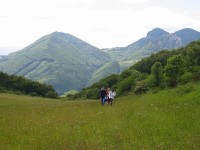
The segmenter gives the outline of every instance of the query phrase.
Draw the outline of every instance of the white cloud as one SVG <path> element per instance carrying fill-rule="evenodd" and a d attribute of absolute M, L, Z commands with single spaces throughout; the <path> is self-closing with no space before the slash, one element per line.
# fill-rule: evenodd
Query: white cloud
<path fill-rule="evenodd" d="M 162 3 L 157 0 L 84 0 L 27 0 L 8 0 L 1 2 L 0 9 L 0 21 L 1 25 L 0 32 L 0 47 L 25 47 L 44 35 L 55 31 L 59 31 L 71 34 L 91 44 L 100 48 L 120 46 L 125 46 L 145 36 L 148 31 L 156 27 L 163 28 L 169 32 L 173 32 L 186 27 L 193 28 L 200 31 L 200 12 L 196 9 L 193 10 L 191 5 L 187 9 L 186 5 L 186 1 L 174 0 L 173 1 L 167 0 L 163 0 Z M 182 3 L 184 4 L 182 8 Z M 190 0 L 195 1 L 197 0 Z"/>
<path fill-rule="evenodd" d="M 147 2 L 149 0 L 122 0 L 122 2 L 134 4 L 137 4 Z"/>

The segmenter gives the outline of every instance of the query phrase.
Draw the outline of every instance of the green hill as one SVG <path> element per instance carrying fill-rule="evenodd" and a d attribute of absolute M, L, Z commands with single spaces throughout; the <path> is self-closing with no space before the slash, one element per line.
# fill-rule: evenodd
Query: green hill
<path fill-rule="evenodd" d="M 118 62 L 116 61 L 112 61 L 114 62 L 109 62 L 107 63 L 95 72 L 94 73 L 91 79 L 92 80 L 90 80 L 88 85 L 92 85 L 93 83 L 97 82 L 102 79 L 112 74 L 119 74 L 120 72 L 120 66 Z"/>
<path fill-rule="evenodd" d="M 7 73 L 12 74 L 23 76 L 29 79 L 34 80 L 52 85 L 56 90 L 60 94 L 70 90 L 79 90 L 86 86 L 91 77 L 93 73 L 106 63 L 110 61 L 111 59 L 106 53 L 91 45 L 69 34 L 59 32 L 55 32 L 41 38 L 32 44 L 25 48 L 17 52 L 9 54 L 0 60 L 0 70 Z"/>
<path fill-rule="evenodd" d="M 198 150 L 200 147 L 200 97 L 199 93 L 200 89 L 200 83 L 191 83 L 192 91 L 188 92 L 180 93 L 182 86 L 174 89 L 170 89 L 154 94 L 149 93 L 144 95 L 137 96 L 133 95 L 117 98 L 112 107 L 106 105 L 102 107 L 99 101 L 65 101 L 36 98 L 21 96 L 0 94 L 0 148 L 3 149 L 146 149 L 150 150 L 161 149 L 181 149 L 186 150 L 191 149 Z"/>
<path fill-rule="evenodd" d="M 179 84 L 183 84 L 187 83 L 191 81 L 196 81 L 200 80 L 200 41 L 192 42 L 186 46 L 175 50 L 164 50 L 154 54 L 148 57 L 144 58 L 133 65 L 119 74 L 114 74 L 102 79 L 99 81 L 88 87 L 83 89 L 78 93 L 69 98 L 82 98 L 95 99 L 99 97 L 98 92 L 101 87 L 110 88 L 117 91 L 118 96 L 126 95 L 132 93 L 140 94 L 145 93 L 148 91 L 158 91 L 166 88 L 170 88 L 178 86 Z"/>

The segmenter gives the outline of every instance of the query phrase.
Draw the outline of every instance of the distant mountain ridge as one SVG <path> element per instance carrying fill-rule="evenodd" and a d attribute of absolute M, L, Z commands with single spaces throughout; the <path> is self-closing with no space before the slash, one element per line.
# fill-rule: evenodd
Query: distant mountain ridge
<path fill-rule="evenodd" d="M 187 28 L 177 31 L 173 33 L 169 33 L 160 28 L 156 28 L 148 32 L 146 37 L 142 38 L 135 42 L 125 47 L 120 47 L 108 49 L 104 49 L 111 57 L 112 58 L 117 61 L 132 60 L 140 60 L 140 59 L 148 56 L 153 53 L 157 52 L 164 49 L 174 49 L 179 48 L 185 46 L 191 42 L 200 39 L 200 32 L 197 31 L 189 28 Z"/>
<path fill-rule="evenodd" d="M 21 50 L 17 52 L 8 55 L 0 60 L 0 71 L 6 72 L 6 73 L 19 75 L 30 79 L 39 81 L 43 83 L 47 83 L 53 86 L 60 95 L 66 91 L 75 89 L 78 90 L 86 86 L 92 76 L 93 73 L 106 63 L 111 61 L 111 58 L 106 53 L 99 49 L 71 35 L 59 32 L 55 32 L 41 38 L 32 44 Z"/>
<path fill-rule="evenodd" d="M 0 59 L 2 59 L 4 56 L 5 55 L 0 55 Z"/>
<path fill-rule="evenodd" d="M 19 51 L 10 54 L 6 56 L 0 56 L 0 71 L 10 74 L 14 74 L 23 76 L 29 79 L 52 85 L 59 94 L 62 94 L 67 91 L 72 90 L 79 90 L 98 81 L 102 78 L 114 73 L 118 73 L 142 58 L 146 57 L 163 49 L 173 49 L 182 47 L 193 41 L 200 39 L 200 32 L 188 28 L 180 30 L 174 33 L 169 33 L 159 28 L 155 28 L 147 33 L 146 37 L 142 38 L 135 42 L 125 47 L 108 48 L 104 49 L 99 49 L 76 37 L 67 33 L 55 32 L 42 37 L 30 45 Z"/>

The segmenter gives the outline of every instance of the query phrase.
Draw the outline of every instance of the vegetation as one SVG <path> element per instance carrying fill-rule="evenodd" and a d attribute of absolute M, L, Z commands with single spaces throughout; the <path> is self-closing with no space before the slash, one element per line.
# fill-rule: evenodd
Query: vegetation
<path fill-rule="evenodd" d="M 99 81 L 77 93 L 73 91 L 65 93 L 69 97 L 58 100 L 48 98 L 58 97 L 52 86 L 33 81 L 14 75 L 9 75 L 0 71 L 0 149 L 100 149 L 146 149 L 150 150 L 159 149 L 200 149 L 200 93 L 200 41 L 196 41 L 191 43 L 185 47 L 176 50 L 168 51 L 165 50 L 143 59 L 119 74 L 113 74 Z M 117 97 L 114 101 L 113 106 L 101 105 L 100 101 L 94 100 L 99 98 L 99 90 L 101 87 L 110 88 L 117 91 Z M 30 66 L 42 69 L 45 73 L 49 72 L 39 65 L 34 66 L 37 62 L 29 63 Z M 53 61 L 52 58 L 46 58 L 39 63 L 43 65 Z M 71 37 L 68 42 L 73 43 L 80 48 L 82 45 L 76 45 L 77 40 Z M 54 42 L 59 42 L 63 39 L 53 37 L 56 35 L 51 35 Z M 55 75 L 63 82 L 62 76 L 57 76 L 63 74 L 62 71 Z M 100 67 L 102 62 L 100 60 L 92 69 Z M 25 94 L 38 97 L 34 97 L 18 95 L 12 95 L 12 93 L 19 94 Z M 162 30 L 157 34 L 149 33 L 149 37 L 162 34 Z M 79 68 L 86 74 L 88 70 L 79 66 Z M 44 41 L 48 42 L 49 39 L 45 37 L 38 44 Z M 20 73 L 24 73 L 23 69 L 27 66 L 21 66 Z M 82 99 L 78 101 L 68 101 L 69 99 Z M 71 76 L 76 76 L 76 72 L 71 71 Z M 93 63 L 87 61 L 88 67 Z M 65 77 L 69 77 L 68 84 L 72 83 L 69 76 Z M 0 61 L 7 62 L 4 57 Z M 48 49 L 53 54 L 54 49 Z M 24 60 L 28 58 L 24 54 Z M 76 84 L 82 84 L 78 80 Z M 94 101 L 84 100 L 86 99 L 92 99 Z M 40 52 L 36 55 L 42 55 Z M 11 55 L 8 57 L 15 57 Z M 57 63 L 53 62 L 52 65 Z M 63 86 L 62 84 L 57 86 Z"/>
<path fill-rule="evenodd" d="M 164 74 L 162 66 L 160 62 L 156 62 L 152 67 L 151 73 L 151 77 L 152 85 L 150 86 L 155 87 L 160 87 L 164 79 Z"/>
<path fill-rule="evenodd" d="M 191 149 L 198 150 L 200 147 L 200 97 L 199 93 L 200 89 L 200 82 L 189 84 L 178 86 L 177 88 L 165 90 L 155 94 L 148 93 L 143 95 L 130 95 L 125 97 L 117 98 L 112 107 L 106 105 L 102 107 L 99 101 L 64 101 L 22 96 L 0 94 L 0 149 L 86 149 L 145 149 L 151 150 L 160 149 Z"/>
<path fill-rule="evenodd" d="M 22 94 L 34 96 L 38 96 L 52 98 L 57 98 L 57 94 L 53 88 L 52 86 L 44 84 L 34 81 L 32 81 L 23 77 L 18 76 L 14 75 L 9 75 L 5 73 L 1 72 L 0 73 L 0 93 L 9 93 Z"/>
<path fill-rule="evenodd" d="M 169 78 L 169 82 L 170 86 L 174 87 L 175 86 L 176 86 L 179 80 L 180 76 L 184 73 L 185 69 L 184 67 L 185 63 L 184 65 L 184 59 L 183 61 L 182 55 L 175 55 L 171 57 L 170 57 L 167 62 L 167 65 L 165 67 L 166 76 Z"/>
<path fill-rule="evenodd" d="M 26 77 L 26 78 L 48 84 L 53 86 L 57 93 L 60 95 L 67 91 L 74 90 L 80 90 L 84 87 L 88 86 L 113 73 L 117 73 L 127 68 L 137 61 L 141 60 L 141 59 L 159 51 L 163 49 L 173 49 L 184 46 L 190 42 L 195 40 L 200 39 L 200 33 L 191 29 L 184 29 L 171 34 L 161 29 L 157 28 L 147 33 L 147 36 L 125 47 L 121 47 L 101 50 L 69 34 L 58 32 L 51 33 L 39 39 L 35 42 L 20 51 L 1 57 L 0 55 L 0 70 L 9 74 L 13 74 Z M 147 64 L 144 63 L 142 68 L 138 66 L 141 70 L 135 69 L 141 72 L 144 70 L 150 73 L 151 71 L 151 67 L 155 62 Z M 158 62 L 163 61 L 162 64 L 164 67 L 164 61 L 167 61 L 165 56 L 160 56 L 160 59 L 164 58 L 164 60 L 158 60 Z M 164 55 L 173 54 L 168 52 L 163 54 Z M 112 63 L 113 61 L 117 61 L 117 63 Z M 107 68 L 113 66 L 115 68 Z M 112 64 L 105 65 L 105 64 L 110 63 Z"/>
<path fill-rule="evenodd" d="M 85 88 L 80 92 L 70 98 L 81 98 L 94 99 L 98 99 L 98 91 L 101 87 L 105 87 L 105 88 L 109 87 L 112 89 L 117 91 L 117 95 L 120 96 L 126 95 L 134 92 L 137 94 L 145 93 L 149 90 L 150 91 L 159 91 L 159 89 L 178 86 L 176 85 L 180 84 L 184 84 L 193 81 L 198 81 L 200 78 L 200 70 L 199 72 L 200 64 L 200 41 L 196 41 L 191 43 L 187 46 L 179 49 L 170 51 L 164 50 L 150 56 L 138 62 L 118 75 L 112 75 L 108 77 L 103 79 L 89 87 Z"/>

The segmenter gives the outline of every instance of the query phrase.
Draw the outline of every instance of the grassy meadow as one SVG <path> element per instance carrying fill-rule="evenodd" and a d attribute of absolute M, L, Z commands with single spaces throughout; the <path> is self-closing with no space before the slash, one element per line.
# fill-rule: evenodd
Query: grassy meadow
<path fill-rule="evenodd" d="M 191 85 L 188 93 L 187 87 L 183 86 L 175 89 L 171 89 L 159 92 L 154 94 L 150 93 L 138 96 L 132 95 L 116 99 L 112 107 L 107 105 L 102 107 L 99 101 L 70 101 L 56 100 L 32 97 L 12 95 L 4 94 L 0 93 L 0 149 L 6 150 L 49 149 L 47 150 L 56 149 L 81 149 L 93 149 L 97 150 L 107 149 L 126 150 L 143 149 L 147 150 L 162 149 L 193 149 L 197 150 L 200 149 L 200 83 L 196 83 Z M 192 87 L 193 91 L 189 92 Z"/>

